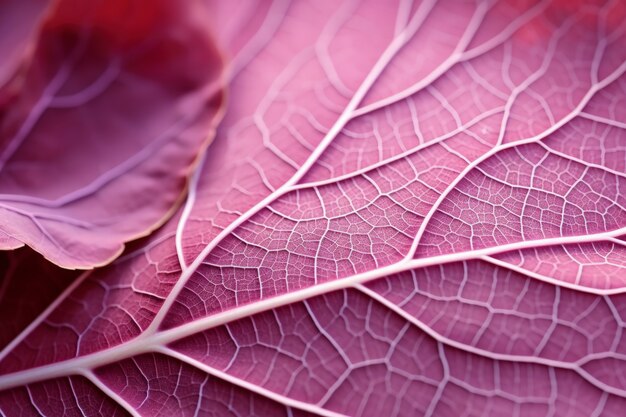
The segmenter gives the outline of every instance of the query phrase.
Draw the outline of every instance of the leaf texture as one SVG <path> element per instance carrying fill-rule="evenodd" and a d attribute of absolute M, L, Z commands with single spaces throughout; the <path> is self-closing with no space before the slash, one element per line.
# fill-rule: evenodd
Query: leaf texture
<path fill-rule="evenodd" d="M 230 51 L 230 103 L 215 140 L 192 179 L 186 203 L 164 227 L 109 266 L 82 276 L 0 352 L 0 408 L 5 415 L 36 414 L 226 415 L 425 416 L 621 416 L 626 406 L 625 286 L 626 266 L 626 106 L 625 8 L 621 2 L 463 2 L 442 0 L 418 2 L 338 1 L 251 3 L 209 2 L 203 18 L 215 25 L 219 44 Z"/>
<path fill-rule="evenodd" d="M 196 2 L 181 3 L 158 0 L 146 9 L 138 0 L 86 1 L 62 0 L 49 9 L 39 34 L 34 53 L 20 77 L 21 87 L 0 112 L 0 248 L 10 249 L 27 244 L 61 267 L 87 269 L 108 263 L 122 251 L 125 242 L 147 234 L 165 221 L 180 201 L 190 170 L 198 153 L 204 150 L 222 107 L 221 58 L 203 24 L 193 17 Z M 2 14 L 34 7 L 10 2 L 2 5 Z M 28 48 L 16 43 L 20 50 Z"/>

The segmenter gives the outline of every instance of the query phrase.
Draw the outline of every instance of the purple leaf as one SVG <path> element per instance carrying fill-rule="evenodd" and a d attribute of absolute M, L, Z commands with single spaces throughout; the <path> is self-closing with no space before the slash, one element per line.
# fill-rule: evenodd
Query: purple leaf
<path fill-rule="evenodd" d="M 215 140 L 192 179 L 186 204 L 163 228 L 105 268 L 85 274 L 0 353 L 0 408 L 4 413 L 173 415 L 474 416 L 621 416 L 626 408 L 626 285 L 626 112 L 626 44 L 625 6 L 620 2 L 444 2 L 308 2 L 210 3 L 203 18 L 216 28 L 216 40 L 230 52 L 230 104 Z"/>
<path fill-rule="evenodd" d="M 190 168 L 213 134 L 213 126 L 221 113 L 221 60 L 203 25 L 193 16 L 195 3 L 182 4 L 160 0 L 147 9 L 135 0 L 93 1 L 63 0 L 51 9 L 39 34 L 36 50 L 23 75 L 22 88 L 0 113 L 0 248 L 9 250 L 25 243 L 61 267 L 87 269 L 106 264 L 119 255 L 125 242 L 145 235 L 163 223 L 181 200 Z M 19 9 L 10 2 L 1 8 Z"/>

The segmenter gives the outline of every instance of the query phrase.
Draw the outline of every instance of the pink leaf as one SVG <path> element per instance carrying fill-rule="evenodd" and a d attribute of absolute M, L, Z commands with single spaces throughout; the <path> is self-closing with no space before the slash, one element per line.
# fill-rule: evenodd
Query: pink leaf
<path fill-rule="evenodd" d="M 109 266 L 84 275 L 53 306 L 0 352 L 0 409 L 9 416 L 30 411 L 49 415 L 123 411 L 133 415 L 180 415 L 467 416 L 621 416 L 626 408 L 626 285 L 626 178 L 625 155 L 626 29 L 623 3 L 569 2 L 373 2 L 334 1 L 253 3 L 211 2 L 203 18 L 213 23 L 220 43 L 230 50 L 230 104 L 215 140 L 192 180 L 186 204 L 162 229 Z"/>
<path fill-rule="evenodd" d="M 36 51 L 24 76 L 23 87 L 0 115 L 0 246 L 5 249 L 27 244 L 61 267 L 85 269 L 108 263 L 122 251 L 125 242 L 147 234 L 166 220 L 182 197 L 187 177 L 198 153 L 204 150 L 222 106 L 220 58 L 205 28 L 193 15 L 198 5 L 193 2 L 182 4 L 160 0 L 147 9 L 134 0 L 84 2 L 76 0 L 63 0 L 51 10 L 40 33 Z"/>

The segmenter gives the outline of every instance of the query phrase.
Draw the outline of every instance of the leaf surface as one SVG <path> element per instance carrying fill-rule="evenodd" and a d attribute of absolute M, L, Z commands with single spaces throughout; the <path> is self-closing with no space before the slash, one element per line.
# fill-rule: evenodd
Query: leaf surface
<path fill-rule="evenodd" d="M 626 175 L 624 143 L 626 75 L 624 7 L 620 2 L 449 2 L 263 2 L 256 14 L 252 3 L 235 10 L 247 18 L 232 19 L 232 4 L 209 5 L 208 15 L 217 23 L 218 40 L 231 49 L 231 101 L 215 140 L 192 180 L 186 204 L 159 232 L 108 267 L 85 275 L 0 353 L 0 407 L 9 417 L 31 406 L 42 414 L 90 412 L 98 407 L 136 415 L 234 415 L 485 416 L 620 416 L 626 406 L 626 341 L 624 337 L 626 256 Z"/>
<path fill-rule="evenodd" d="M 181 198 L 191 167 L 211 136 L 222 105 L 221 59 L 204 25 L 193 16 L 197 2 L 179 3 L 158 0 L 148 9 L 135 0 L 89 1 L 62 0 L 50 9 L 39 33 L 35 51 L 22 76 L 21 87 L 0 115 L 0 248 L 8 249 L 27 244 L 61 267 L 87 269 L 108 263 L 122 251 L 125 242 L 147 234 L 165 221 Z M 29 9 L 9 2 L 3 9 Z"/>

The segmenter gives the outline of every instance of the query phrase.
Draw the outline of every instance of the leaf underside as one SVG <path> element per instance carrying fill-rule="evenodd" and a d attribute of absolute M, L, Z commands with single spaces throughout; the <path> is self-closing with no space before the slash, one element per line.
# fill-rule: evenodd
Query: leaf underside
<path fill-rule="evenodd" d="M 229 105 L 212 144 L 193 176 L 185 204 L 159 231 L 130 249 L 110 266 L 83 274 L 65 290 L 49 276 L 39 276 L 38 284 L 62 291 L 49 307 L 41 300 L 42 314 L 19 329 L 0 326 L 5 346 L 0 355 L 0 410 L 6 415 L 91 415 L 340 416 L 621 416 L 626 406 L 626 91 L 626 8 L 622 2 L 568 1 L 345 1 L 208 2 L 195 15 L 214 29 L 215 42 L 229 53 Z M 16 273 L 5 275 L 3 287 L 11 288 Z"/>

